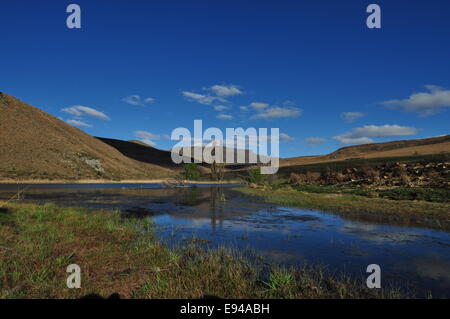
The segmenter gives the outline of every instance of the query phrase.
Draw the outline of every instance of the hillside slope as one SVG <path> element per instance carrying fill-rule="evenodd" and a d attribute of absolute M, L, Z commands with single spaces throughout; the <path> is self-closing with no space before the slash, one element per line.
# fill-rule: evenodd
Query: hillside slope
<path fill-rule="evenodd" d="M 121 153 L 126 156 L 137 161 L 146 163 L 155 164 L 167 168 L 171 169 L 175 169 L 180 166 L 176 164 L 171 160 L 171 151 L 161 150 L 150 146 L 143 142 L 136 140 L 127 141 L 108 138 L 95 137 L 104 143 L 109 145 L 115 148 Z"/>
<path fill-rule="evenodd" d="M 450 135 L 446 135 L 446 136 L 422 139 L 396 141 L 381 143 L 376 143 L 352 146 L 344 147 L 326 155 L 312 156 L 296 157 L 280 159 L 280 166 L 287 166 L 312 164 L 345 160 L 359 158 L 374 158 L 395 157 L 421 155 L 446 153 L 450 153 Z"/>
<path fill-rule="evenodd" d="M 115 149 L 75 127 L 71 126 L 41 110 L 5 93 L 0 93 L 0 179 L 135 179 L 169 177 L 172 173 L 169 169 L 156 165 L 140 162 L 125 156 Z"/>

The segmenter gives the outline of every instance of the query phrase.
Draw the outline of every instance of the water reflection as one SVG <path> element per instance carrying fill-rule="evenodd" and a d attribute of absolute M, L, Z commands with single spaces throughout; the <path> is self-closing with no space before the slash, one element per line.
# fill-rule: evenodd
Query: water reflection
<path fill-rule="evenodd" d="M 152 218 L 156 226 L 156 234 L 169 245 L 179 245 L 194 237 L 203 239 L 202 245 L 213 247 L 225 245 L 233 247 L 243 252 L 250 252 L 260 255 L 266 262 L 293 265 L 301 264 L 305 262 L 325 264 L 331 270 L 338 271 L 342 270 L 357 275 L 365 274 L 365 270 L 368 264 L 375 263 L 381 266 L 384 279 L 402 283 L 417 290 L 423 296 L 429 290 L 435 296 L 450 296 L 450 234 L 423 228 L 405 227 L 340 217 L 336 215 L 313 211 L 285 207 L 263 202 L 243 195 L 223 186 L 202 186 L 174 189 L 164 189 L 156 185 L 99 185 L 98 186 L 68 185 L 29 187 L 23 195 L 25 201 L 42 202 L 56 202 L 62 205 L 81 206 L 96 208 L 119 209 L 124 218 Z M 0 185 L 0 199 L 10 198 L 18 189 Z"/>

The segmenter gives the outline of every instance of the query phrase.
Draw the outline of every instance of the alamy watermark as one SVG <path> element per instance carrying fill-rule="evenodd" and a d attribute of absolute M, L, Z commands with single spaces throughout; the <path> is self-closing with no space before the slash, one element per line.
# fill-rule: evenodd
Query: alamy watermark
<path fill-rule="evenodd" d="M 180 127 L 173 130 L 171 135 L 171 139 L 178 142 L 172 147 L 171 154 L 172 161 L 177 164 L 184 163 L 206 163 L 210 164 L 214 163 L 235 164 L 256 164 L 261 165 L 261 174 L 274 174 L 278 172 L 279 164 L 279 128 L 271 128 L 269 133 L 268 128 L 261 128 L 257 129 L 252 127 L 246 129 L 240 128 L 226 128 L 225 135 L 220 128 L 212 127 L 203 130 L 202 120 L 194 120 L 194 134 L 188 128 Z"/>
<path fill-rule="evenodd" d="M 66 9 L 66 13 L 70 13 L 66 20 L 66 26 L 70 29 L 81 29 L 81 7 L 77 4 L 69 4 Z M 366 12 L 371 14 L 366 18 L 366 24 L 369 29 L 381 29 L 381 7 L 377 4 L 371 4 L 366 7 Z"/>
<path fill-rule="evenodd" d="M 366 284 L 369 289 L 377 288 L 377 289 L 381 288 L 381 267 L 377 264 L 370 264 L 369 266 L 368 264 L 366 271 L 368 273 L 372 273 L 367 277 L 366 281 Z"/>
<path fill-rule="evenodd" d="M 66 271 L 66 272 L 71 273 L 68 277 L 66 283 L 67 287 L 72 289 L 73 288 L 81 288 L 81 269 L 79 265 L 75 264 L 71 264 L 67 266 Z"/>

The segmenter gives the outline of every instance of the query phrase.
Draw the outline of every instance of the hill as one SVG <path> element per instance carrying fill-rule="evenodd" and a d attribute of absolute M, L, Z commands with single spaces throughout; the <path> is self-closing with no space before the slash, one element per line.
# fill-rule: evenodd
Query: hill
<path fill-rule="evenodd" d="M 360 145 L 344 147 L 326 155 L 296 157 L 280 159 L 280 166 L 292 166 L 314 164 L 339 161 L 376 158 L 402 157 L 433 154 L 450 153 L 450 135 L 445 136 L 422 139 L 396 141 L 381 143 L 375 143 Z"/>
<path fill-rule="evenodd" d="M 127 157 L 109 145 L 39 109 L 5 93 L 0 93 L 0 179 L 140 179 L 159 178 L 173 175 L 172 171 L 164 167 Z"/>

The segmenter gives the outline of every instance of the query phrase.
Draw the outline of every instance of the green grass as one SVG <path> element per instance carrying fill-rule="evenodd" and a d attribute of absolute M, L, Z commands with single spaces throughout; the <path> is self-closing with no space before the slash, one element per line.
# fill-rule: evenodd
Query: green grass
<path fill-rule="evenodd" d="M 289 186 L 300 192 L 327 194 L 335 194 L 333 193 L 348 194 L 370 197 L 379 197 L 394 200 L 411 200 L 435 202 L 447 203 L 450 202 L 450 189 L 438 188 L 403 187 L 387 188 L 380 189 L 378 188 L 361 188 L 333 185 L 317 185 L 312 184 L 308 185 L 301 185 Z M 278 189 L 288 186 L 286 185 L 277 185 L 274 189 Z"/>
<path fill-rule="evenodd" d="M 0 208 L 0 298 L 76 298 L 91 294 L 107 296 L 117 292 L 123 298 L 201 298 L 205 296 L 215 296 L 223 298 L 395 298 L 404 296 L 396 289 L 369 290 L 365 286 L 365 279 L 331 275 L 318 268 L 308 266 L 296 268 L 273 267 L 269 269 L 247 259 L 235 251 L 226 248 L 208 249 L 196 239 L 176 249 L 169 249 L 156 240 L 153 233 L 154 226 L 151 219 L 128 220 L 120 218 L 119 212 L 103 211 L 90 211 L 79 208 L 63 208 L 51 204 L 41 205 L 7 203 Z M 66 267 L 73 262 L 81 267 L 81 289 L 70 289 L 66 287 L 67 276 Z"/>
<path fill-rule="evenodd" d="M 355 195 L 356 191 L 353 193 L 337 192 L 334 186 L 326 187 L 312 185 L 307 187 L 291 188 L 285 187 L 277 190 L 267 189 L 257 189 L 241 187 L 235 189 L 249 195 L 255 195 L 269 202 L 276 203 L 281 205 L 298 207 L 336 213 L 356 219 L 375 222 L 389 222 L 395 224 L 409 226 L 421 226 L 444 230 L 450 230 L 450 203 L 438 203 L 422 201 L 400 200 L 391 200 L 383 198 L 369 198 L 365 196 Z"/>

